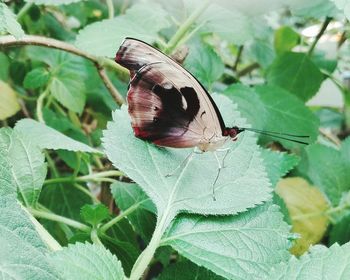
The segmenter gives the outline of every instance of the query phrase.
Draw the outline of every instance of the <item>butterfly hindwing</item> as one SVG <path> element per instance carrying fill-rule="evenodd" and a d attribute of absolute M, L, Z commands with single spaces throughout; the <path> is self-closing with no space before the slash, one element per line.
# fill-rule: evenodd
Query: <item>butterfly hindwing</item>
<path fill-rule="evenodd" d="M 131 77 L 129 86 L 128 97 L 129 112 L 132 120 L 132 125 L 135 135 L 142 139 L 151 141 L 161 146 L 180 147 L 192 147 L 196 146 L 209 135 L 218 135 L 222 134 L 223 121 L 216 111 L 217 109 L 203 88 L 193 76 L 179 65 L 168 57 L 152 47 L 140 41 L 133 39 L 126 39 L 117 53 L 116 57 L 116 61 L 130 70 Z"/>

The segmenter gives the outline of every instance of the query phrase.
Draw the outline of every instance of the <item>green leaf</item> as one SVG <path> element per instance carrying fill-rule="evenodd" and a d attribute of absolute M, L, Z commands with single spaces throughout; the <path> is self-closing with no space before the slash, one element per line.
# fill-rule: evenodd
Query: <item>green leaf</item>
<path fill-rule="evenodd" d="M 191 153 L 193 149 L 179 149 L 161 148 L 134 137 L 125 105 L 121 110 L 115 110 L 113 117 L 113 122 L 108 123 L 107 129 L 104 133 L 103 141 L 105 150 L 109 158 L 117 168 L 121 170 L 140 186 L 156 205 L 159 217 L 165 212 L 169 219 L 182 211 L 205 214 L 232 214 L 244 211 L 269 199 L 271 190 L 255 139 L 250 132 L 241 135 L 237 142 L 230 141 L 226 147 L 231 148 L 225 159 L 226 168 L 223 169 L 216 183 L 215 190 L 216 202 L 212 198 L 213 184 L 217 175 L 217 163 L 215 157 L 210 153 L 194 155 L 192 160 L 188 162 L 187 166 L 173 176 L 165 177 L 172 171 Z M 216 95 L 215 99 L 225 119 L 229 119 L 226 125 L 243 124 L 238 112 L 227 98 Z M 225 154 L 220 152 L 219 156 L 221 161 Z"/>
<path fill-rule="evenodd" d="M 318 133 L 318 127 L 319 123 L 317 117 L 296 97 L 280 88 L 272 86 L 256 86 L 256 91 L 264 105 L 267 113 L 266 121 L 264 129 L 268 131 L 274 131 L 284 133 L 289 133 L 299 135 L 309 135 L 305 142 L 311 143 L 316 140 Z M 294 147 L 300 147 L 302 144 L 295 143 L 288 141 L 277 139 L 273 139 L 283 144 L 283 146 L 291 148 Z"/>
<path fill-rule="evenodd" d="M 108 209 L 105 205 L 101 204 L 97 204 L 93 205 L 84 205 L 82 208 L 80 213 L 84 221 L 90 224 L 95 227 L 96 226 L 104 220 L 108 218 L 110 214 Z"/>
<path fill-rule="evenodd" d="M 0 260 L 0 268 L 2 279 L 25 279 L 52 280 L 61 279 L 60 275 L 48 261 L 46 255 L 48 251 L 47 248 L 40 238 L 28 216 L 22 209 L 14 197 L 6 196 L 0 196 L 0 245 L 1 249 Z"/>
<path fill-rule="evenodd" d="M 238 104 L 238 109 L 242 112 L 242 116 L 248 119 L 254 128 L 263 129 L 267 131 L 286 133 L 301 135 L 310 135 L 308 142 L 312 143 L 316 138 L 318 134 L 318 119 L 299 99 L 286 91 L 280 88 L 272 86 L 257 86 L 255 90 L 242 86 L 229 86 L 224 93 L 233 101 Z M 265 136 L 260 139 L 277 141 L 287 148 L 301 147 L 301 144 Z"/>
<path fill-rule="evenodd" d="M 0 33 L 5 32 L 9 33 L 16 37 L 18 39 L 24 36 L 24 32 L 20 24 L 17 22 L 15 14 L 11 11 L 5 3 L 0 2 Z"/>
<path fill-rule="evenodd" d="M 8 57 L 5 53 L 1 52 L 0 53 L 0 66 L 1 64 L 0 71 L 0 80 L 5 81 L 9 80 L 8 79 L 9 71 L 10 62 Z"/>
<path fill-rule="evenodd" d="M 287 174 L 287 173 L 297 165 L 300 160 L 301 159 L 297 156 L 292 154 L 288 154 L 284 152 L 274 151 L 273 151 L 269 149 L 266 149 L 262 150 L 262 156 L 264 160 L 266 168 L 267 173 L 273 187 L 275 187 L 280 178 Z"/>
<path fill-rule="evenodd" d="M 319 51 L 317 53 L 313 54 L 313 55 L 311 58 L 314 64 L 319 68 L 329 74 L 332 74 L 335 70 L 337 67 L 338 62 L 334 59 L 331 59 L 327 58 L 327 54 Z"/>
<path fill-rule="evenodd" d="M 296 240 L 295 245 L 291 248 L 291 252 L 295 255 L 301 255 L 309 249 L 309 246 L 317 243 L 322 239 L 327 229 L 329 221 L 327 216 L 321 214 L 326 212 L 329 208 L 329 205 L 323 194 L 316 188 L 312 186 L 304 179 L 300 177 L 289 177 L 279 181 L 276 188 L 276 192 L 284 201 L 287 207 L 293 226 L 292 231 L 296 233 L 300 234 L 300 238 Z"/>
<path fill-rule="evenodd" d="M 281 279 L 290 280 L 298 279 L 299 280 L 309 280 L 311 276 L 312 279 L 323 280 L 329 279 L 336 280 L 350 279 L 349 261 L 350 255 L 350 243 L 340 246 L 336 244 L 329 248 L 319 245 L 313 247 L 309 253 L 304 255 L 299 259 L 292 257 L 288 263 L 281 264 L 273 268 L 266 279 L 273 280 Z"/>
<path fill-rule="evenodd" d="M 39 202 L 55 214 L 70 218 L 77 221 L 81 221 L 80 210 L 85 204 L 92 203 L 91 197 L 87 195 L 80 190 L 74 187 L 74 185 L 67 183 L 62 184 L 54 184 L 44 185 L 40 197 Z M 68 240 L 72 237 L 73 232 L 69 228 L 55 222 L 46 220 L 41 221 L 45 227 L 55 239 L 59 240 L 61 244 L 66 244 Z"/>
<path fill-rule="evenodd" d="M 129 210 L 135 208 L 127 217 L 127 218 L 134 227 L 136 232 L 140 234 L 144 241 L 148 242 L 150 239 L 154 230 L 156 221 L 156 210 L 154 205 L 152 202 L 137 184 L 133 184 L 121 182 L 117 181 L 111 185 L 111 190 L 113 197 L 116 201 L 116 205 L 123 211 Z"/>
<path fill-rule="evenodd" d="M 95 23 L 89 25 L 79 32 L 75 43 L 77 47 L 94 55 L 103 56 L 114 57 L 120 45 L 125 37 L 133 37 L 151 43 L 155 42 L 158 37 L 157 33 L 161 30 L 169 26 L 168 14 L 159 4 L 155 3 L 140 2 L 135 4 L 126 11 L 125 15 L 121 15 L 112 19 L 105 20 Z"/>
<path fill-rule="evenodd" d="M 197 266 L 191 262 L 189 261 L 182 261 L 171 265 L 165 268 L 161 274 L 158 279 L 161 280 L 171 280 L 178 279 L 185 280 L 202 279 L 219 280 L 223 280 L 226 278 L 221 277 L 202 267 Z"/>
<path fill-rule="evenodd" d="M 170 245 L 182 255 L 194 262 L 198 265 L 203 266 L 224 277 L 231 279 L 262 279 L 266 276 L 272 265 L 287 260 L 289 256 L 288 249 L 290 245 L 289 239 L 289 226 L 283 222 L 281 213 L 275 205 L 265 205 L 250 210 L 235 216 L 221 217 L 208 217 L 197 215 L 181 214 L 172 224 L 164 236 L 161 242 L 162 245 Z"/>
<path fill-rule="evenodd" d="M 242 84 L 233 84 L 225 89 L 224 94 L 230 98 L 234 103 L 238 105 L 238 109 L 243 117 L 247 119 L 248 123 L 252 125 L 252 127 L 259 129 L 263 129 L 266 122 L 267 115 L 268 113 L 264 103 L 262 101 L 254 89 L 249 87 Z"/>
<path fill-rule="evenodd" d="M 17 190 L 20 197 L 26 206 L 36 206 L 47 171 L 47 167 L 44 161 L 44 156 L 40 150 L 36 145 L 29 137 L 15 130 L 7 129 L 0 129 L 0 138 L 1 146 L 7 150 L 8 154 L 8 161 L 11 168 L 12 176 L 15 183 L 13 186 Z"/>
<path fill-rule="evenodd" d="M 79 152 L 97 153 L 101 154 L 101 152 L 85 144 L 68 137 L 52 128 L 45 125 L 34 120 L 30 119 L 22 119 L 16 123 L 15 130 L 20 132 L 26 135 L 37 145 L 42 149 L 51 149 L 56 150 L 61 149 L 71 151 Z"/>
<path fill-rule="evenodd" d="M 0 120 L 4 120 L 14 115 L 20 110 L 20 106 L 17 99 L 16 92 L 6 83 L 0 80 L 0 101 L 1 99 L 0 106 Z"/>
<path fill-rule="evenodd" d="M 70 110 L 79 114 L 82 112 L 85 105 L 86 97 L 86 90 L 84 81 L 87 77 L 86 72 L 86 61 L 80 57 L 68 53 L 63 51 L 51 49 L 46 49 L 39 47 L 32 47 L 28 48 L 27 47 L 28 55 L 33 61 L 41 61 L 48 65 L 51 78 L 48 87 L 50 93 L 54 96 L 57 101 Z"/>
<path fill-rule="evenodd" d="M 35 3 L 37 5 L 47 5 L 56 6 L 69 4 L 79 2 L 83 0 L 25 0 L 25 2 L 31 3 Z"/>
<path fill-rule="evenodd" d="M 213 83 L 219 79 L 223 75 L 224 71 L 224 64 L 221 59 L 211 46 L 207 45 L 193 45 L 190 49 L 189 54 L 185 61 L 185 68 L 191 72 L 206 88 L 210 89 Z"/>
<path fill-rule="evenodd" d="M 277 54 L 281 54 L 285 52 L 290 51 L 299 43 L 300 39 L 300 35 L 291 28 L 291 27 L 287 26 L 283 26 L 281 27 L 275 31 L 274 44 Z"/>
<path fill-rule="evenodd" d="M 304 101 L 308 100 L 317 93 L 323 80 L 323 75 L 313 62 L 310 59 L 307 54 L 300 53 L 286 52 L 276 58 L 275 60 L 268 70 L 266 78 L 268 83 L 271 85 L 277 85 L 287 90 Z"/>
<path fill-rule="evenodd" d="M 120 280 L 125 279 L 125 276 L 119 260 L 106 249 L 102 246 L 86 243 L 76 243 L 75 245 L 70 245 L 62 250 L 52 253 L 49 257 L 52 263 L 58 271 L 61 271 L 64 279 L 72 279 L 77 280 L 81 279 L 88 280 Z"/>
<path fill-rule="evenodd" d="M 41 67 L 37 68 L 36 68 L 26 74 L 25 78 L 23 82 L 23 86 L 28 89 L 34 89 L 39 88 L 47 84 L 50 78 L 50 74 L 45 68 Z"/>
<path fill-rule="evenodd" d="M 290 9 L 293 15 L 298 16 L 303 16 L 303 17 L 319 19 L 328 16 L 332 17 L 337 15 L 338 11 L 334 4 L 331 1 L 327 0 L 322 0 L 304 1 L 300 1 L 296 0 L 298 1 L 292 1 L 290 5 Z"/>
<path fill-rule="evenodd" d="M 343 12 L 347 19 L 350 20 L 350 1 L 348 0 L 331 0 L 329 1 L 333 2 L 338 9 Z"/>
<path fill-rule="evenodd" d="M 337 206 L 341 199 L 343 193 L 350 190 L 350 185 L 349 158 L 343 158 L 340 152 L 332 148 L 318 144 L 314 144 L 306 148 L 299 166 L 300 171 L 309 178 L 310 178 L 314 185 L 320 189 L 328 198 L 331 202 L 333 206 Z"/>
<path fill-rule="evenodd" d="M 332 227 L 329 234 L 329 243 L 332 244 L 337 243 L 341 245 L 346 243 L 350 241 L 350 215 L 346 215 L 348 216 L 345 216 L 339 221 L 334 225 Z"/>
<path fill-rule="evenodd" d="M 272 42 L 269 41 L 271 40 L 265 39 L 255 38 L 254 40 L 249 47 L 248 52 L 252 59 L 256 60 L 260 66 L 264 69 L 271 65 L 274 60 L 276 56 L 274 51 Z"/>
<path fill-rule="evenodd" d="M 212 3 L 202 14 L 197 21 L 198 26 L 203 25 L 202 29 L 200 30 L 204 33 L 212 32 L 231 43 L 233 43 L 237 45 L 241 45 L 253 37 L 253 29 L 250 21 L 248 17 L 236 9 L 233 8 L 229 9 L 220 3 Z M 194 1 L 195 5 L 190 13 L 198 6 Z M 200 0 L 199 5 L 203 5 Z"/>

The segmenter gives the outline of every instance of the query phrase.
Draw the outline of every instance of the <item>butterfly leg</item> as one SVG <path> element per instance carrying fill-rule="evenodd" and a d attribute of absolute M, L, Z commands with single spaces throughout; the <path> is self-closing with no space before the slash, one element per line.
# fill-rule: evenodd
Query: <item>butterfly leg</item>
<path fill-rule="evenodd" d="M 228 149 L 223 149 L 219 151 L 226 151 L 226 153 L 223 158 L 222 163 L 220 161 L 218 157 L 217 152 L 219 150 L 215 151 L 214 150 L 214 155 L 217 161 L 218 165 L 218 170 L 214 183 L 213 182 L 212 193 L 213 201 L 216 201 L 215 192 L 215 186 L 218 179 L 220 175 L 221 171 L 225 166 L 224 163 L 225 159 L 230 151 L 229 147 Z"/>
<path fill-rule="evenodd" d="M 170 177 L 174 175 L 177 171 L 182 170 L 185 165 L 190 161 L 195 153 L 197 153 L 195 149 L 178 165 L 171 173 L 166 174 L 165 177 Z"/>

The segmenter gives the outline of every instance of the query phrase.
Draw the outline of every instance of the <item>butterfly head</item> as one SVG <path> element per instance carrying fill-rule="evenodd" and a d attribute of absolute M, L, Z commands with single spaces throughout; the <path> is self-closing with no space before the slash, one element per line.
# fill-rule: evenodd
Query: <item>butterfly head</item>
<path fill-rule="evenodd" d="M 235 141 L 237 139 L 237 135 L 241 132 L 245 130 L 243 129 L 241 129 L 236 126 L 235 126 L 231 128 L 225 128 L 224 133 L 223 131 L 223 136 L 226 136 L 231 138 Z"/>

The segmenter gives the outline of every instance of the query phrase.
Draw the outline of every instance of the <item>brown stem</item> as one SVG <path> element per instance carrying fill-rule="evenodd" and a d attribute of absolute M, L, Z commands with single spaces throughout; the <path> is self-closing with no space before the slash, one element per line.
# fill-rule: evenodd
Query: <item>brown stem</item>
<path fill-rule="evenodd" d="M 105 69 L 97 64 L 95 64 L 99 75 L 100 77 L 103 81 L 106 87 L 109 91 L 112 96 L 117 103 L 118 104 L 120 105 L 125 103 L 123 98 L 119 92 L 114 86 L 110 79 L 109 78 Z"/>
<path fill-rule="evenodd" d="M 239 64 L 243 49 L 244 46 L 243 45 L 239 46 L 239 47 L 235 62 L 232 68 L 232 70 L 236 71 L 238 66 L 238 64 Z"/>
<path fill-rule="evenodd" d="M 100 58 L 83 51 L 68 43 L 50 38 L 40 36 L 32 35 L 26 35 L 18 40 L 14 37 L 10 35 L 5 36 L 0 36 L 0 48 L 10 47 L 14 46 L 31 45 L 41 46 L 63 50 L 74 54 L 80 56 L 93 62 L 97 69 L 106 87 L 118 105 L 125 103 L 124 99 L 117 89 L 116 89 L 107 76 L 106 73 L 101 74 L 101 68 L 105 72 L 103 65 L 106 65 L 105 58 Z M 119 66 L 115 62 L 115 69 L 120 70 Z M 112 65 L 109 62 L 108 65 Z"/>
<path fill-rule="evenodd" d="M 318 42 L 326 30 L 329 23 L 331 22 L 332 18 L 330 17 L 326 17 L 326 18 L 322 25 L 320 30 L 316 36 L 314 41 L 311 46 L 308 52 L 308 55 L 311 56 Z"/>
<path fill-rule="evenodd" d="M 238 71 L 237 76 L 240 77 L 241 77 L 252 72 L 254 70 L 260 67 L 260 65 L 256 62 L 255 62 L 251 64 L 242 69 L 243 70 Z"/>

